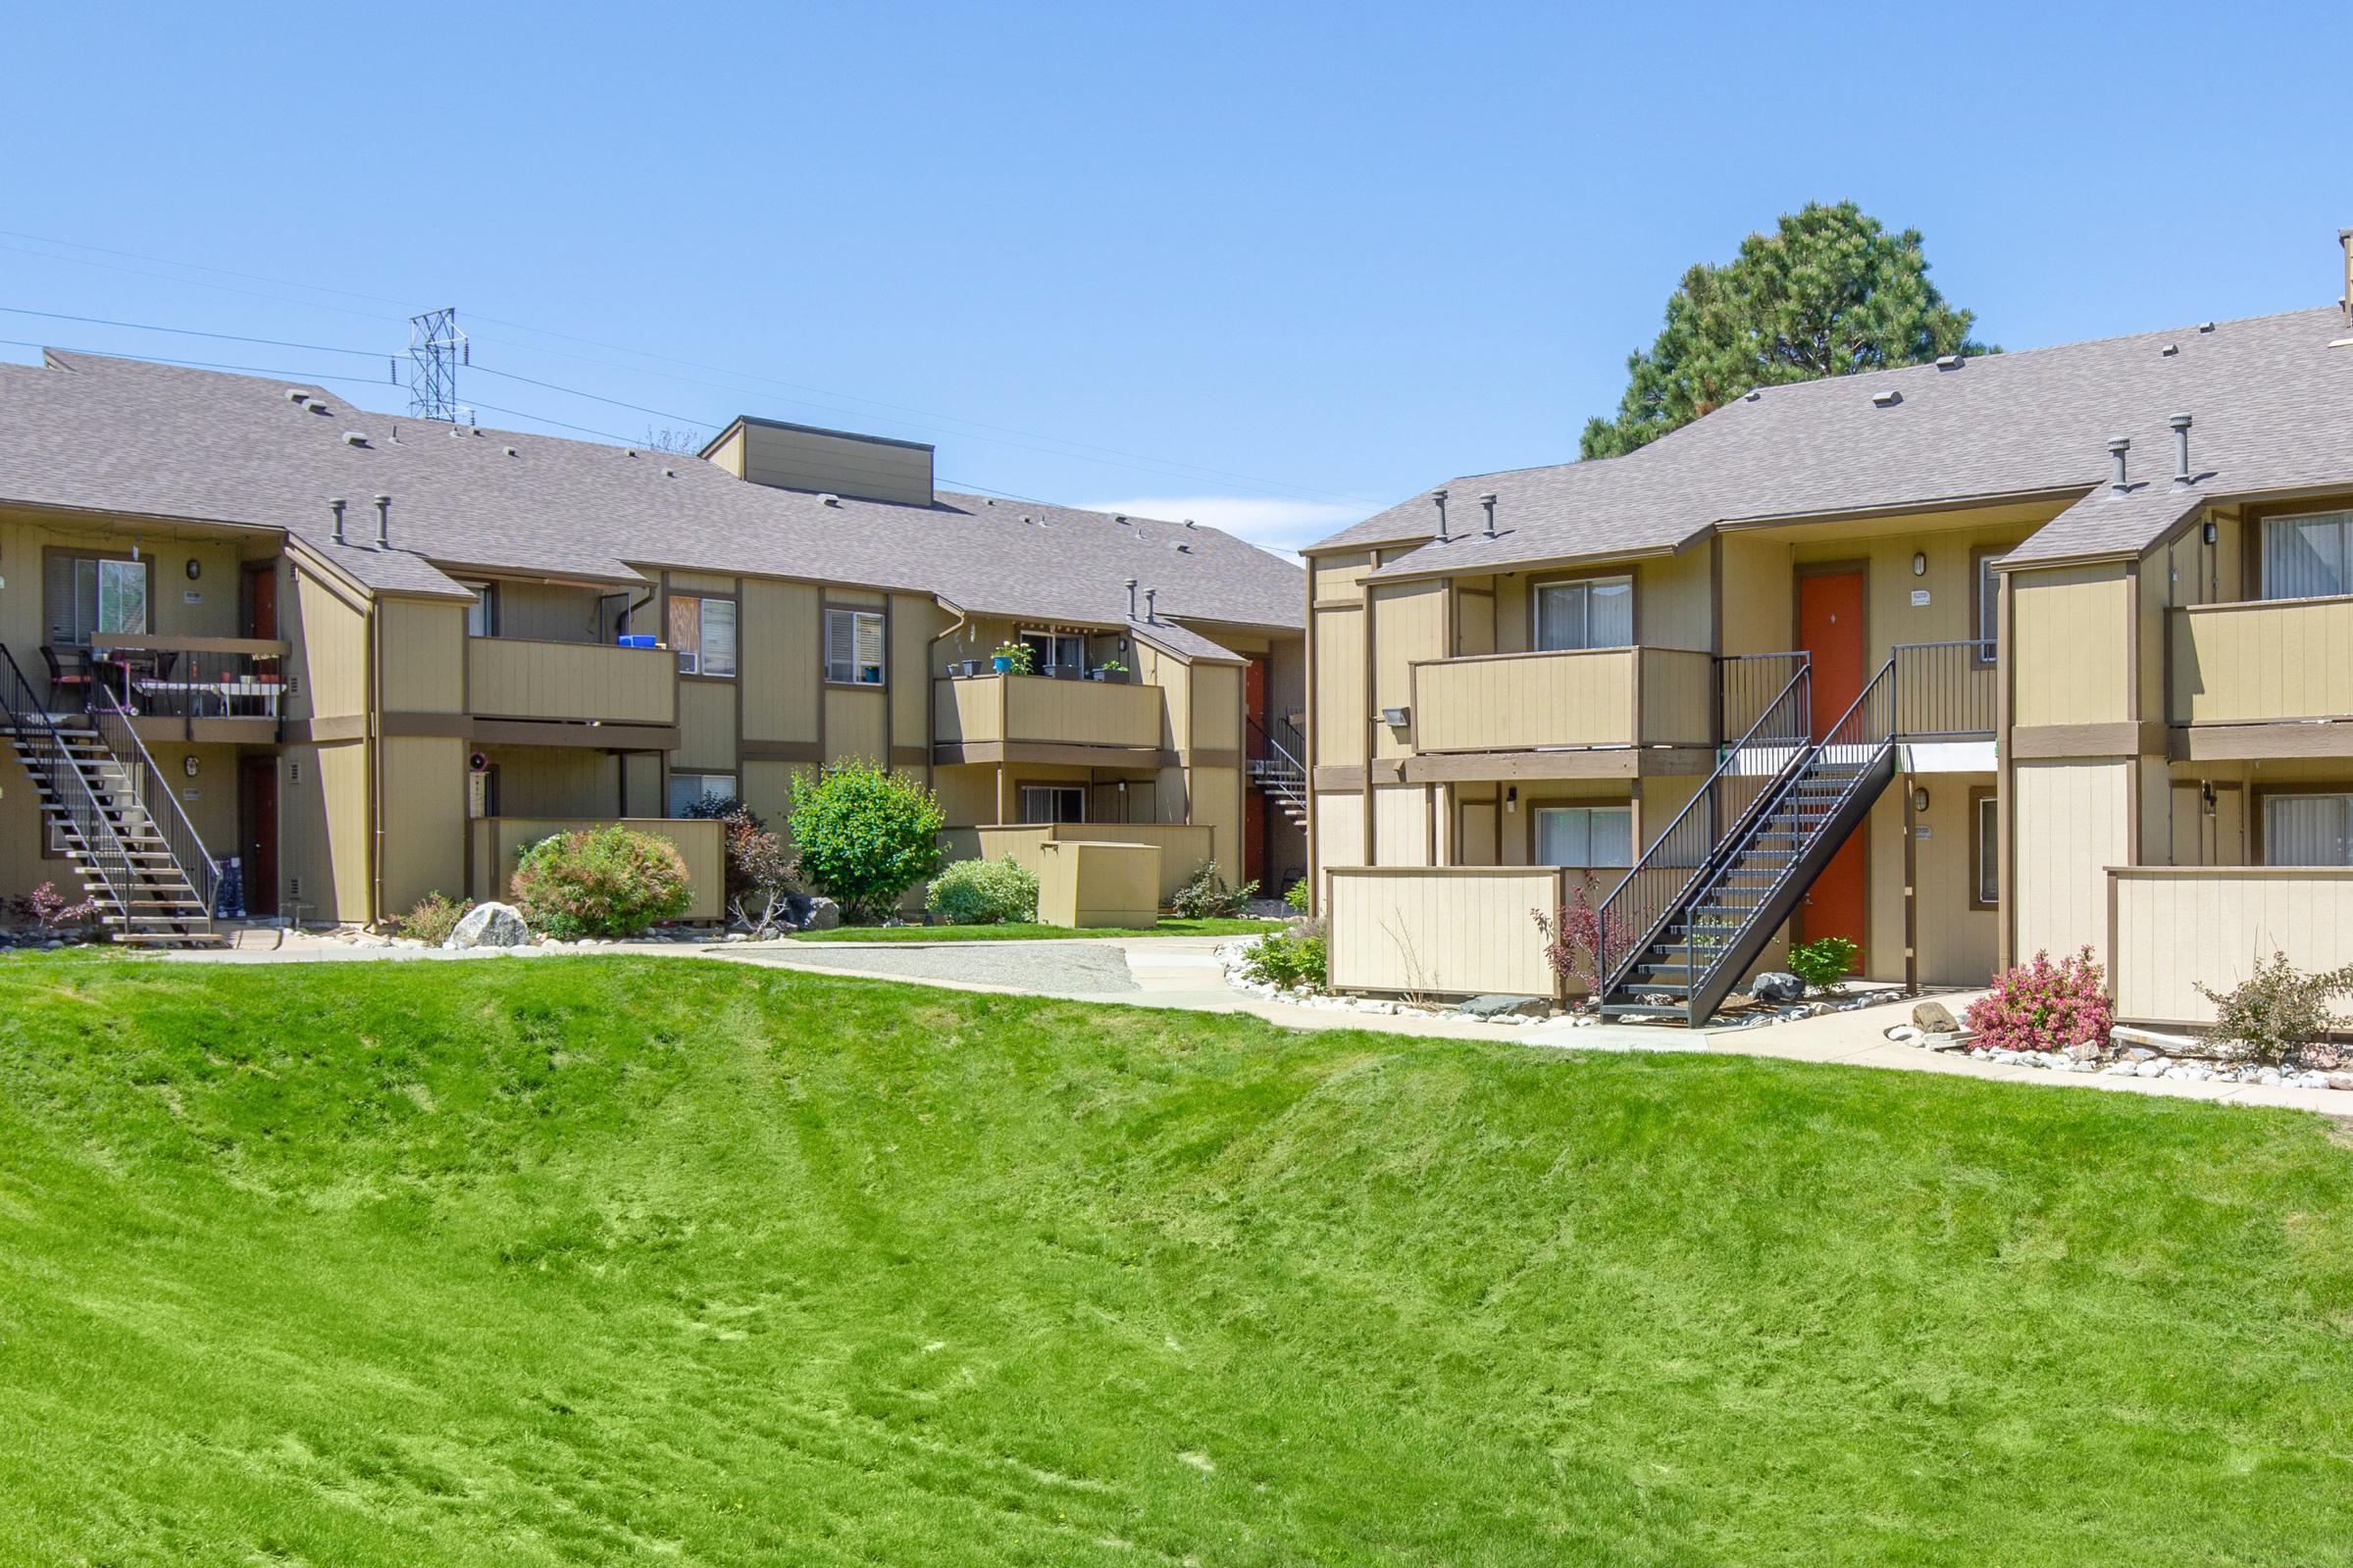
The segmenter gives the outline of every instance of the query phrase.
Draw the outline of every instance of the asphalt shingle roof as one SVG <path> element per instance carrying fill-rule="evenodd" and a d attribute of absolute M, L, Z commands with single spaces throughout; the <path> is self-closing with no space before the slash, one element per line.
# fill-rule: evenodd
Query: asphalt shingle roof
<path fill-rule="evenodd" d="M 1210 637 L 1172 623 L 1170 617 L 1278 630 L 1304 626 L 1305 583 L 1300 567 L 1215 529 L 948 492 L 925 508 L 745 483 L 701 458 L 486 429 L 478 430 L 360 410 L 313 385 L 56 351 L 47 366 L 0 365 L 0 501 L 281 529 L 369 587 L 394 592 L 461 593 L 449 571 L 464 569 L 635 582 L 656 568 L 803 579 L 932 593 L 966 611 L 1095 625 L 1127 623 L 1126 578 L 1157 590 L 1158 622 L 1138 633 L 1189 657 L 1233 657 Z M 390 550 L 375 549 L 377 493 L 390 494 Z M 347 499 L 348 546 L 332 544 L 330 498 Z M 323 414 L 287 397 L 289 387 L 326 404 Z"/>
<path fill-rule="evenodd" d="M 1383 577 L 1501 569 L 1527 563 L 1676 549 L 1716 524 L 1946 504 L 1973 499 L 2080 492 L 2080 498 L 2010 556 L 2016 562 L 2139 551 L 2202 500 L 2353 482 L 2353 323 L 2333 307 L 1965 360 L 1953 367 L 1920 366 L 1762 389 L 1625 457 L 1449 480 L 1451 544 L 1427 544 L 1383 569 Z M 1435 506 L 1426 492 L 1311 546 L 1320 551 L 1421 538 L 1435 531 Z M 2193 485 L 2174 487 L 2172 415 L 2191 414 Z M 2108 490 L 2110 436 L 2130 438 L 2130 492 Z M 1497 494 L 1498 538 L 1480 538 L 1484 492 Z"/>

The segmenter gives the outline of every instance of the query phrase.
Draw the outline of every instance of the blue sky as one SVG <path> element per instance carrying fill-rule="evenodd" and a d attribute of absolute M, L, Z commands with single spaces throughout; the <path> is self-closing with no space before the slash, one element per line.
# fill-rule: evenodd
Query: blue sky
<path fill-rule="evenodd" d="M 628 438 L 747 412 L 935 441 L 946 479 L 1029 497 L 1202 518 L 1285 543 L 1315 536 L 1455 474 L 1568 460 L 1585 417 L 1611 408 L 1679 272 L 1808 200 L 1853 198 L 1892 226 L 1921 228 L 1939 285 L 2011 348 L 2332 301 L 2336 228 L 2353 224 L 2343 6 L 1851 8 L 1356 5 L 786 6 L 751 8 L 18 7 L 0 114 L 0 305 L 355 349 L 349 356 L 0 314 L 0 338 L 378 379 L 335 387 L 370 407 L 405 407 L 377 355 L 402 351 L 409 310 L 454 303 L 476 341 L 460 389 L 485 422 L 547 430 L 555 420 Z M 514 377 L 663 411 L 614 407 Z"/>

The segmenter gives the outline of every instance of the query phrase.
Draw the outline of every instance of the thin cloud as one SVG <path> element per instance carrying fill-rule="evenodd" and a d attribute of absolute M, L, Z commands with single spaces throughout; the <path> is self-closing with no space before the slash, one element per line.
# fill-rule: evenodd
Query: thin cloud
<path fill-rule="evenodd" d="M 1213 495 L 1147 496 L 1083 503 L 1091 510 L 1177 521 L 1188 519 L 1234 534 L 1269 550 L 1289 555 L 1366 517 L 1374 509 L 1351 504 Z"/>

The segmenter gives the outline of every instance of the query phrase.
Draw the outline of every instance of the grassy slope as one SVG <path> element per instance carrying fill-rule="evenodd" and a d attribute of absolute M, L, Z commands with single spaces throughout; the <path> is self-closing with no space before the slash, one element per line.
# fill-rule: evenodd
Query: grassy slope
<path fill-rule="evenodd" d="M 1162 919 L 1152 928 L 1070 928 L 1030 923 L 953 926 L 844 927 L 798 934 L 794 939 L 805 941 L 874 941 L 924 942 L 983 940 L 1009 940 L 1262 935 L 1284 929 L 1281 922 L 1243 918 Z"/>
<path fill-rule="evenodd" d="M 0 1539 L 9 1562 L 1295 1563 L 2344 1563 L 2353 1420 L 2353 1155 L 2315 1118 L 1903 1075 L 1696 1058 L 1594 1058 L 906 988 L 668 959 L 236 969 L 19 957 L 0 961 Z"/>

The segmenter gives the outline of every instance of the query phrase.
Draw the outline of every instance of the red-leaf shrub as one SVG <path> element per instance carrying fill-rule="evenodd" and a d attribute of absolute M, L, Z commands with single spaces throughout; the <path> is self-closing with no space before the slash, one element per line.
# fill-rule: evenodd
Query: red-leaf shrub
<path fill-rule="evenodd" d="M 2104 972 L 2087 945 L 2077 954 L 2054 965 L 2046 951 L 2037 951 L 2032 961 L 1998 974 L 1989 992 L 1965 1010 L 1964 1023 L 1976 1034 L 1978 1046 L 2019 1051 L 2052 1051 L 2089 1040 L 2105 1045 L 2114 1023 L 2113 1007 L 2106 993 Z"/>
<path fill-rule="evenodd" d="M 1545 955 L 1551 968 L 1567 982 L 1580 983 L 1590 988 L 1598 986 L 1600 954 L 1606 936 L 1611 949 L 1621 952 L 1624 934 L 1621 921 L 1614 917 L 1607 919 L 1591 901 L 1585 888 L 1579 885 L 1568 902 L 1551 916 L 1541 909 L 1531 910 L 1532 917 L 1546 942 Z"/>
<path fill-rule="evenodd" d="M 691 898 L 683 857 L 668 840 L 615 825 L 552 835 L 524 851 L 510 885 L 517 905 L 533 927 L 558 938 L 633 936 L 659 921 L 683 915 Z"/>

